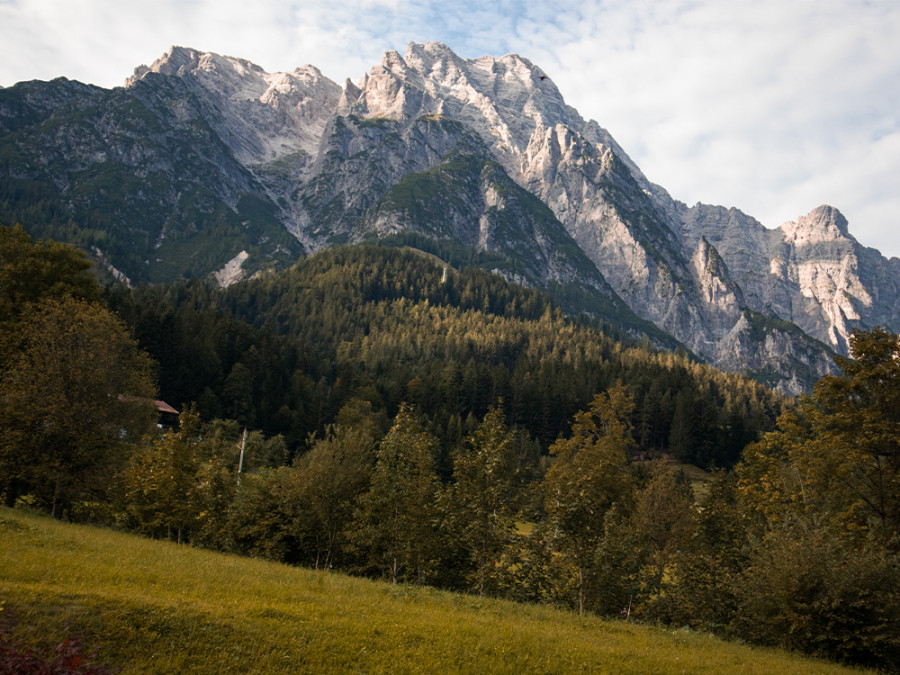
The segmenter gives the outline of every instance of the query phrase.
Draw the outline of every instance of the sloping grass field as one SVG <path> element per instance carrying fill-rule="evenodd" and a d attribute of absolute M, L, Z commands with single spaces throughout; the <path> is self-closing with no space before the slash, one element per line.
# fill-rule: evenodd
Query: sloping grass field
<path fill-rule="evenodd" d="M 48 655 L 68 630 L 85 638 L 90 651 L 97 651 L 96 661 L 126 673 L 321 673 L 325 672 L 428 673 L 850 673 L 840 666 L 773 650 L 756 649 L 687 630 L 673 631 L 587 617 L 550 608 L 483 599 L 422 588 L 387 584 L 214 553 L 96 528 L 61 523 L 42 516 L 0 508 L 0 625 L 12 626 L 11 637 Z"/>

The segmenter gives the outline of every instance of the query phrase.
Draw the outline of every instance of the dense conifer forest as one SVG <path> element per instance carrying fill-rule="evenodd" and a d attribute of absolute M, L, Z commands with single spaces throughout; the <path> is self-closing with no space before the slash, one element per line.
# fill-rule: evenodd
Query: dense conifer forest
<path fill-rule="evenodd" d="M 303 261 L 290 270 L 218 290 L 196 280 L 128 291 L 120 287 L 108 291 L 108 303 L 130 326 L 139 342 L 160 365 L 161 397 L 178 407 L 195 401 L 202 419 L 228 418 L 271 435 L 284 434 L 292 457 L 301 452 L 309 433 L 322 433 L 346 402 L 358 397 L 392 418 L 404 400 L 426 419 L 447 454 L 494 405 L 501 407 L 510 423 L 528 432 L 544 453 L 552 442 L 566 431 L 574 413 L 588 404 L 594 394 L 621 380 L 634 400 L 635 451 L 651 457 L 666 453 L 702 467 L 732 467 L 745 444 L 772 426 L 785 401 L 756 382 L 707 367 L 681 353 L 655 350 L 596 322 L 566 318 L 546 294 L 516 286 L 474 267 L 456 271 L 434 258 L 414 251 L 380 247 L 332 249 Z"/>
<path fill-rule="evenodd" d="M 0 442 L 0 495 L 8 506 L 44 509 L 59 518 L 94 522 L 206 548 L 384 579 L 568 607 L 575 611 L 709 630 L 737 638 L 897 670 L 900 660 L 900 338 L 879 328 L 854 335 L 852 359 L 839 359 L 840 376 L 823 378 L 810 395 L 790 401 L 747 378 L 714 370 L 682 352 L 663 351 L 589 318 L 567 317 L 546 295 L 508 284 L 498 277 L 412 250 L 374 246 L 333 249 L 300 261 L 293 268 L 219 289 L 196 280 L 166 286 L 99 289 L 79 251 L 0 227 L 0 410 L 7 428 Z M 181 409 L 179 427 L 165 430 L 152 425 L 154 395 Z"/>

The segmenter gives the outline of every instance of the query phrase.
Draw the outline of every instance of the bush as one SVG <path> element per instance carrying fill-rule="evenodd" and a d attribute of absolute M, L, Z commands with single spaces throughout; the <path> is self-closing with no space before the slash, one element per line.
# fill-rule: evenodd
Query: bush
<path fill-rule="evenodd" d="M 45 658 L 18 644 L 7 636 L 6 632 L 0 629 L 0 675 L 110 675 L 119 671 L 119 669 L 111 670 L 95 663 L 96 653 L 84 654 L 85 646 L 81 637 L 68 635 L 68 628 L 66 637 L 56 646 L 52 657 Z"/>
<path fill-rule="evenodd" d="M 764 644 L 774 645 L 847 661 L 897 669 L 900 663 L 900 571 L 898 557 L 873 540 L 855 545 L 844 542 L 828 529 L 795 524 L 767 537 L 752 558 L 749 565 L 736 579 L 737 612 L 731 626 L 738 636 Z"/>

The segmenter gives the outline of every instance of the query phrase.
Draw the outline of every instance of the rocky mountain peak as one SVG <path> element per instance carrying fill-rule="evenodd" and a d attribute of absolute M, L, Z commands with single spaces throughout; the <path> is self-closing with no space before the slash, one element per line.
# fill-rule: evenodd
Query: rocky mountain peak
<path fill-rule="evenodd" d="M 149 67 L 140 66 L 125 85 L 131 87 L 151 73 L 180 78 L 208 108 L 208 120 L 242 163 L 256 165 L 276 161 L 285 156 L 301 153 L 313 155 L 326 124 L 337 108 L 343 89 L 324 76 L 316 67 L 309 65 L 302 66 L 289 73 L 284 72 L 270 73 L 247 60 L 175 46 Z"/>
<path fill-rule="evenodd" d="M 403 60 L 408 67 L 416 71 L 422 76 L 430 79 L 451 81 L 464 76 L 464 61 L 444 44 L 439 42 L 430 42 L 422 44 L 410 42 Z"/>
<path fill-rule="evenodd" d="M 149 67 L 143 65 L 136 68 L 133 76 L 126 81 L 126 87 L 150 73 L 156 73 L 164 75 L 184 77 L 188 75 L 202 73 L 218 73 L 220 77 L 226 76 L 232 72 L 241 77 L 251 73 L 262 74 L 266 72 L 260 67 L 245 59 L 240 59 L 178 46 L 174 46 Z"/>
<path fill-rule="evenodd" d="M 131 86 L 135 82 L 151 72 L 168 75 L 173 75 L 195 69 L 199 63 L 200 52 L 193 49 L 176 46 L 173 46 L 164 54 L 153 62 L 149 67 L 145 64 L 138 66 L 131 77 L 126 80 L 125 86 Z"/>
<path fill-rule="evenodd" d="M 441 42 L 410 43 L 404 56 L 393 50 L 384 53 L 380 64 L 374 67 L 360 83 L 361 92 L 353 111 L 364 116 L 409 119 L 428 114 L 443 114 L 473 126 L 509 168 L 517 164 L 520 156 L 527 148 L 532 135 L 537 128 L 566 124 L 580 130 L 586 124 L 576 111 L 566 105 L 561 94 L 548 76 L 526 59 L 514 54 L 497 58 L 488 56 L 475 59 L 463 59 Z"/>
<path fill-rule="evenodd" d="M 797 246 L 845 240 L 855 241 L 848 231 L 848 221 L 838 209 L 828 205 L 821 205 L 806 215 L 784 224 L 780 228 L 787 240 Z"/>
<path fill-rule="evenodd" d="M 148 218 L 169 208 L 178 217 L 160 220 L 157 246 L 166 251 L 171 219 L 190 231 L 214 208 L 209 203 L 196 208 L 198 175 L 215 186 L 215 197 L 237 232 L 250 231 L 261 218 L 284 228 L 309 250 L 393 234 L 415 233 L 501 254 L 503 274 L 540 285 L 552 280 L 576 283 L 604 297 L 603 306 L 634 313 L 717 365 L 761 373 L 789 391 L 799 391 L 831 367 L 827 347 L 844 353 L 853 328 L 881 325 L 900 330 L 900 260 L 888 261 L 853 240 L 845 217 L 834 207 L 823 206 L 774 230 L 733 208 L 681 204 L 648 180 L 607 131 L 568 106 L 547 73 L 517 54 L 463 59 L 442 42 L 410 43 L 405 52 L 389 51 L 356 83 L 335 84 L 312 65 L 272 74 L 246 60 L 175 46 L 151 65 L 138 67 L 125 88 L 110 92 L 63 81 L 19 84 L 0 101 L 0 132 L 16 157 L 32 152 L 15 170 L 44 185 L 74 185 L 101 161 L 119 178 L 102 183 L 116 192 L 126 214 L 143 196 L 129 192 L 132 176 L 147 193 L 146 166 L 165 167 L 154 176 L 178 181 L 144 199 L 154 205 L 132 219 L 140 232 Z M 262 265 L 254 239 L 244 235 L 213 268 L 222 273 Z M 67 115 L 59 108 L 100 107 L 109 95 L 133 104 L 112 106 L 117 116 Z M 97 252 L 138 280 L 147 274 L 139 264 Z M 66 135 L 65 147 L 39 123 L 55 114 Z M 110 201 L 94 182 L 80 187 L 87 200 Z M 147 119 L 158 122 L 167 134 L 146 134 Z M 167 262 L 155 249 L 140 260 Z M 269 256 L 292 248 L 271 243 Z M 144 139 L 169 143 L 162 152 Z M 91 219 L 88 206 L 72 217 Z M 50 175 L 60 165 L 72 175 Z M 133 107 L 146 113 L 129 117 Z"/>
<path fill-rule="evenodd" d="M 318 86 L 323 83 L 337 89 L 337 85 L 323 76 L 319 69 L 311 65 L 300 66 L 290 73 L 268 73 L 261 67 L 247 60 L 175 46 L 149 66 L 139 66 L 132 77 L 127 80 L 126 86 L 130 86 L 150 73 L 179 77 L 201 85 L 207 90 L 220 96 L 233 99 L 261 99 L 268 90 L 286 91 L 292 88 L 301 89 Z"/>

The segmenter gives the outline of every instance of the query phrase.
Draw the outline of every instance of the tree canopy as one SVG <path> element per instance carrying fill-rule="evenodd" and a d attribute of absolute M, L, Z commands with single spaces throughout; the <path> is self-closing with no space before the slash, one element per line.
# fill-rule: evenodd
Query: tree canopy
<path fill-rule="evenodd" d="M 103 476 L 111 476 L 121 464 L 126 442 L 139 439 L 155 423 L 155 386 L 151 361 L 139 348 L 122 323 L 101 305 L 71 298 L 44 301 L 27 309 L 19 323 L 15 348 L 0 376 L 0 413 L 6 429 L 0 441 L 0 461 L 5 479 L 6 502 L 11 505 L 23 491 L 30 491 L 56 515 L 78 497 L 85 497 L 106 485 Z"/>
<path fill-rule="evenodd" d="M 91 264 L 79 249 L 54 242 L 35 242 L 19 227 L 0 227 L 0 414 L 6 430 L 0 441 L 0 489 L 7 504 L 14 504 L 19 495 L 29 493 L 56 516 L 70 507 L 74 500 L 97 498 L 124 460 L 128 443 L 147 431 L 155 419 L 155 374 L 151 359 L 141 350 L 122 321 L 100 303 L 100 288 L 90 273 Z"/>
<path fill-rule="evenodd" d="M 738 470 L 748 507 L 772 522 L 791 517 L 808 517 L 854 538 L 874 533 L 885 541 L 900 542 L 900 337 L 881 328 L 854 333 L 851 339 L 851 358 L 837 359 L 843 375 L 823 377 L 816 385 L 812 394 L 801 398 L 796 407 L 779 417 L 778 428 L 747 448 Z"/>

